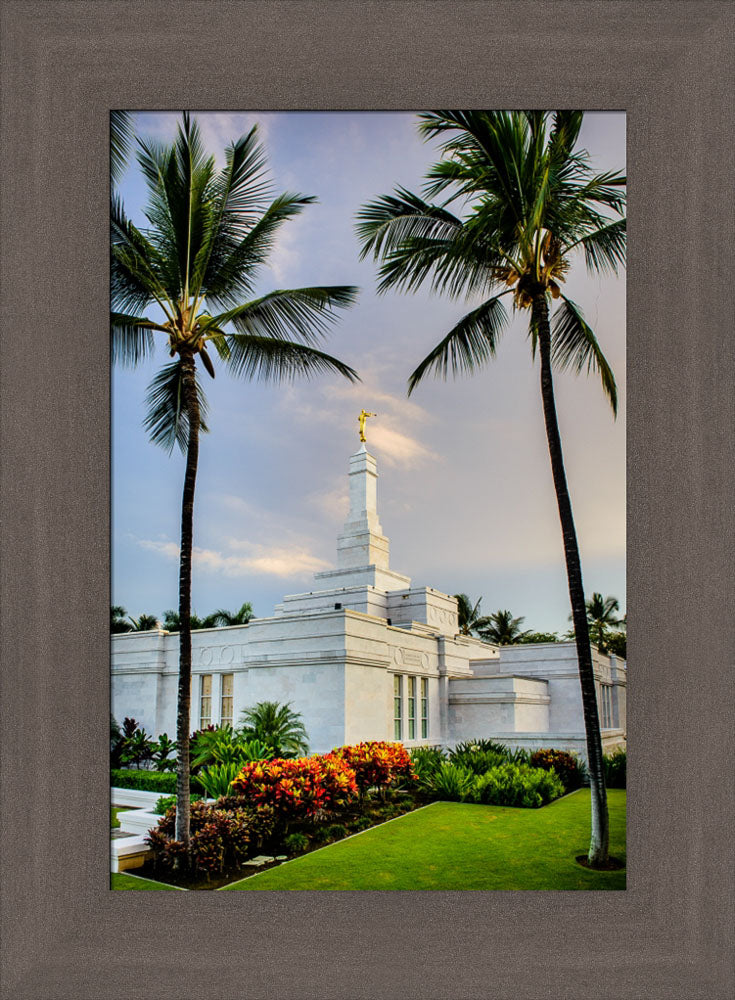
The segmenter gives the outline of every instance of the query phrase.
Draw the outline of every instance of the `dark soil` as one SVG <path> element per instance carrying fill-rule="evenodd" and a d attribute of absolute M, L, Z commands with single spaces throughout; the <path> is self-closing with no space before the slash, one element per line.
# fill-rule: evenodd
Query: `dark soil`
<path fill-rule="evenodd" d="M 578 855 L 575 859 L 579 865 L 590 870 L 601 871 L 615 871 L 623 869 L 626 867 L 625 863 L 616 858 L 610 857 L 604 865 L 590 865 L 587 855 Z"/>

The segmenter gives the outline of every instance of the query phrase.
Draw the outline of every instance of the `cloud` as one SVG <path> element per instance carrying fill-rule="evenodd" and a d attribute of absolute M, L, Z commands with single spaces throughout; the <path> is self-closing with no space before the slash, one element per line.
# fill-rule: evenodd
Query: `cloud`
<path fill-rule="evenodd" d="M 367 371 L 360 385 L 332 383 L 320 387 L 318 400 L 314 401 L 313 390 L 309 399 L 300 386 L 288 386 L 280 396 L 279 404 L 286 412 L 298 412 L 298 420 L 338 425 L 350 420 L 357 439 L 357 415 L 363 406 L 377 415 L 367 422 L 368 449 L 374 448 L 379 458 L 388 465 L 414 468 L 440 460 L 440 456 L 421 441 L 420 431 L 435 421 L 435 417 L 416 403 L 377 388 L 375 375 Z M 338 494 L 328 491 L 314 496 L 321 497 L 327 505 L 338 499 Z"/>
<path fill-rule="evenodd" d="M 401 466 L 414 468 L 430 461 L 439 461 L 439 456 L 421 443 L 417 439 L 388 427 L 376 424 L 370 431 L 370 443 L 389 466 Z"/>
<path fill-rule="evenodd" d="M 314 507 L 321 513 L 326 515 L 330 521 L 344 521 L 349 511 L 349 495 L 345 476 L 336 488 L 311 493 L 305 498 L 308 503 Z"/>
<path fill-rule="evenodd" d="M 245 576 L 258 573 L 285 578 L 305 578 L 318 571 L 331 568 L 331 564 L 314 556 L 307 548 L 299 546 L 274 547 L 232 540 L 232 547 L 246 550 L 242 555 L 226 555 L 216 550 L 193 547 L 193 562 L 198 568 L 232 577 Z M 179 559 L 179 547 L 176 543 L 142 539 L 137 543 L 143 548 L 160 554 L 167 558 Z"/>

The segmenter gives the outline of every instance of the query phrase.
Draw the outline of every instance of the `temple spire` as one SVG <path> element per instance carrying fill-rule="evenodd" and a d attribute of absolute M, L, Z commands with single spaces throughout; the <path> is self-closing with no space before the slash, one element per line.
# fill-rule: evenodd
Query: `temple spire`
<path fill-rule="evenodd" d="M 349 458 L 349 493 L 350 505 L 348 517 L 337 542 L 337 558 L 338 568 L 343 569 L 371 566 L 387 570 L 389 566 L 389 541 L 382 533 L 377 510 L 377 461 L 368 452 L 363 442 L 358 451 Z"/>

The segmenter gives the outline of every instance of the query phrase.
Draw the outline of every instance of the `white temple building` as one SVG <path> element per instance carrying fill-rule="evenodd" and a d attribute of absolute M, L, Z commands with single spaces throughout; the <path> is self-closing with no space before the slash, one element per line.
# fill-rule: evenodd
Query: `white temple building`
<path fill-rule="evenodd" d="M 382 532 L 377 509 L 377 462 L 364 445 L 349 460 L 349 515 L 337 542 L 337 569 L 315 574 L 313 591 L 286 596 L 271 617 L 254 619 L 247 625 L 193 631 L 191 730 L 211 724 L 236 723 L 241 711 L 261 701 L 288 702 L 303 718 L 312 752 L 326 752 L 334 747 L 366 740 L 401 740 L 406 746 L 451 745 L 468 739 L 492 738 L 514 747 L 554 747 L 586 754 L 581 696 L 574 642 L 496 646 L 458 633 L 456 599 L 427 586 L 412 586 L 411 578 L 389 569 L 389 542 Z M 178 635 L 158 630 L 112 636 L 112 713 L 118 721 L 131 716 L 152 736 L 175 735 L 178 668 Z M 604 751 L 626 742 L 626 662 L 592 648 Z"/>

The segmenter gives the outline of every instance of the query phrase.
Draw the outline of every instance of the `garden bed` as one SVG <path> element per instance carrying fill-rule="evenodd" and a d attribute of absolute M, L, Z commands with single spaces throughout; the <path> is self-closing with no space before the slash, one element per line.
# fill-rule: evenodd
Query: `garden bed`
<path fill-rule="evenodd" d="M 181 888 L 198 890 L 217 889 L 257 873 L 265 872 L 297 857 L 301 857 L 363 831 L 385 823 L 423 806 L 426 802 L 425 798 L 400 791 L 387 792 L 386 797 L 372 795 L 366 796 L 361 805 L 340 815 L 339 820 L 328 822 L 321 826 L 303 826 L 289 832 L 301 833 L 308 838 L 308 846 L 297 854 L 287 852 L 281 840 L 266 841 L 256 853 L 256 857 L 269 857 L 274 859 L 257 866 L 245 864 L 227 868 L 221 873 L 208 877 L 200 873 L 195 875 L 179 872 L 163 871 L 150 860 L 142 866 L 135 869 L 136 875 Z"/>

